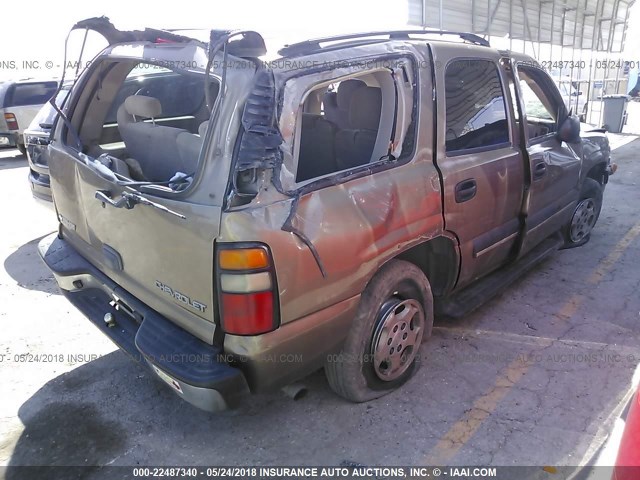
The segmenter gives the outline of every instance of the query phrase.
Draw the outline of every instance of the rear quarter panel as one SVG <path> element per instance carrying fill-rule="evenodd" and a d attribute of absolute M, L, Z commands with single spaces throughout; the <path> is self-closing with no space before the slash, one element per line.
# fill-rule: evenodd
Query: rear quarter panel
<path fill-rule="evenodd" d="M 279 292 L 282 323 L 290 322 L 359 295 L 373 276 L 384 263 L 409 248 L 441 234 L 443 230 L 440 179 L 433 161 L 433 112 L 429 58 L 425 51 L 415 49 L 414 53 L 423 68 L 417 69 L 416 88 L 417 101 L 415 150 L 408 159 L 400 161 L 386 169 L 340 178 L 336 175 L 334 182 L 324 182 L 322 187 L 303 193 L 290 192 L 271 204 L 268 198 L 261 207 L 262 200 L 275 193 L 272 184 L 253 201 L 252 207 L 223 214 L 219 241 L 264 241 L 271 247 L 275 263 Z M 284 158 L 280 181 L 283 185 L 291 181 L 290 177 L 295 170 L 296 119 L 301 100 L 311 84 L 298 71 L 295 80 L 288 80 L 284 89 L 279 125 L 284 141 L 281 147 Z M 340 55 L 352 58 L 355 53 L 373 55 L 374 47 L 362 47 L 350 52 L 339 52 L 309 57 L 322 63 L 344 60 Z M 318 263 L 309 247 L 296 234 L 283 231 L 282 227 L 291 214 L 290 225 L 305 236 L 317 251 Z M 287 78 L 287 73 L 283 72 L 281 78 Z"/>
<path fill-rule="evenodd" d="M 267 206 L 226 213 L 223 217 L 220 241 L 242 241 L 259 240 L 269 244 L 273 254 L 278 283 L 282 323 L 289 322 L 360 294 L 380 266 L 403 251 L 443 232 L 439 184 L 436 170 L 427 159 L 427 152 L 423 152 L 422 160 L 309 193 L 301 197 L 292 221 L 294 228 L 304 234 L 317 250 L 319 260 L 325 272 L 324 277 L 309 247 L 295 234 L 281 230 L 294 205 L 293 198 Z"/>

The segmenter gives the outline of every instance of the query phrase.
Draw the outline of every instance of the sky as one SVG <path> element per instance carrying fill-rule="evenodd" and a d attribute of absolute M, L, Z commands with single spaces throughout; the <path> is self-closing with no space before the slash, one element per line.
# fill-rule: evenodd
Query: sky
<path fill-rule="evenodd" d="M 71 26 L 80 19 L 105 15 L 120 29 L 141 29 L 147 26 L 159 28 L 198 28 L 257 29 L 269 40 L 276 37 L 283 43 L 323 35 L 382 29 L 406 28 L 407 0 L 322 0 L 318 2 L 299 0 L 251 0 L 201 1 L 189 0 L 148 2 L 129 0 L 110 0 L 106 2 L 29 0 L 29 9 L 14 8 L 4 9 L 0 31 L 0 79 L 29 76 L 40 77 L 61 74 L 57 66 L 62 64 L 65 38 Z M 640 61 L 636 53 L 640 50 L 640 0 L 632 8 L 625 59 Z M 76 31 L 69 58 L 76 60 L 82 33 Z M 104 44 L 90 41 L 87 49 L 89 53 L 97 53 Z"/>
<path fill-rule="evenodd" d="M 129 0 L 113 0 L 98 2 L 61 0 L 55 1 L 29 0 L 29 10 L 17 8 L 4 9 L 0 31 L 0 78 L 14 77 L 26 74 L 20 69 L 24 61 L 38 61 L 38 69 L 28 69 L 28 76 L 42 76 L 50 73 L 46 67 L 47 60 L 61 65 L 64 48 L 64 40 L 71 26 L 79 20 L 91 17 L 107 15 L 118 29 L 169 28 L 193 28 L 256 29 L 266 37 L 280 36 L 294 41 L 326 34 L 346 33 L 371 29 L 406 28 L 407 9 L 406 0 L 323 0 L 317 3 L 300 0 L 266 0 L 198 1 L 190 0 L 149 2 Z M 16 64 L 14 69 L 8 68 L 10 60 Z M 100 45 L 96 41 L 94 49 L 96 54 Z"/>

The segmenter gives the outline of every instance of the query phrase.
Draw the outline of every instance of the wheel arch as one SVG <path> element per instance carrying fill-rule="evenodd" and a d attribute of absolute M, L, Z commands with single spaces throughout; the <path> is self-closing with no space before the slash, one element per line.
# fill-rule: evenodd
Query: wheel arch
<path fill-rule="evenodd" d="M 439 236 L 414 246 L 398 254 L 394 259 L 403 260 L 411 263 L 417 266 L 426 276 L 431 286 L 432 292 L 435 297 L 444 295 L 451 291 L 457 281 L 460 263 L 457 245 L 453 239 L 443 236 Z"/>
<path fill-rule="evenodd" d="M 607 164 L 605 161 L 601 161 L 590 167 L 585 177 L 586 178 L 590 178 L 597 181 L 601 185 L 606 184 L 607 176 L 608 178 L 607 171 Z"/>

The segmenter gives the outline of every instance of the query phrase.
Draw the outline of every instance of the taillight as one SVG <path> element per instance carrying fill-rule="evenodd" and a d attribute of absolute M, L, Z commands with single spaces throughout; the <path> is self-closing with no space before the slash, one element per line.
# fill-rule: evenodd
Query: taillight
<path fill-rule="evenodd" d="M 14 114 L 10 113 L 5 113 L 4 116 L 5 121 L 9 130 L 18 130 L 19 128 L 17 120 Z"/>
<path fill-rule="evenodd" d="M 237 335 L 256 335 L 275 330 L 278 326 L 278 307 L 276 281 L 270 250 L 263 244 L 226 244 L 222 243 L 217 245 L 216 273 L 218 292 L 218 303 L 222 330 L 227 333 Z"/>

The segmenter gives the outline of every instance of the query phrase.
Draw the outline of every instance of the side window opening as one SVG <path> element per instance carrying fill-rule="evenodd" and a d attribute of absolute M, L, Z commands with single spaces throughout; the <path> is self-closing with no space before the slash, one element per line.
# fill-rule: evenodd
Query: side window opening
<path fill-rule="evenodd" d="M 177 176 L 189 177 L 195 173 L 203 143 L 202 138 L 207 127 L 209 114 L 205 101 L 203 73 L 141 64 L 137 61 L 121 60 L 95 70 L 95 89 L 87 102 L 79 132 L 85 154 L 109 163 L 108 167 L 119 175 L 136 181 L 167 182 Z M 214 81 L 212 85 L 212 99 L 217 96 L 218 83 Z"/>
<path fill-rule="evenodd" d="M 556 104 L 553 98 L 546 93 L 544 89 L 548 84 L 545 80 L 544 73 L 535 69 L 523 67 L 519 67 L 518 72 L 520 88 L 522 94 L 527 124 L 527 129 L 529 140 L 540 137 L 557 131 L 557 123 L 559 112 Z"/>
<path fill-rule="evenodd" d="M 498 68 L 494 62 L 487 60 L 455 60 L 448 65 L 445 74 L 445 98 L 446 121 L 445 148 L 448 153 L 480 148 L 500 148 L 509 143 L 510 139 L 503 88 L 499 75 Z"/>
<path fill-rule="evenodd" d="M 375 162 L 387 157 L 393 136 L 394 118 L 397 113 L 395 81 L 389 70 L 374 72 L 341 80 L 315 88 L 307 94 L 301 106 L 299 115 L 298 152 L 298 164 L 295 182 L 301 182 Z"/>

